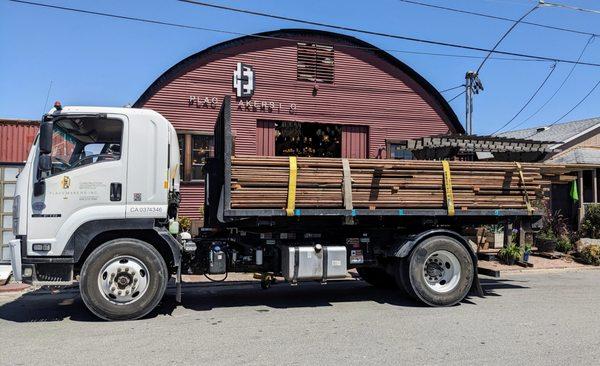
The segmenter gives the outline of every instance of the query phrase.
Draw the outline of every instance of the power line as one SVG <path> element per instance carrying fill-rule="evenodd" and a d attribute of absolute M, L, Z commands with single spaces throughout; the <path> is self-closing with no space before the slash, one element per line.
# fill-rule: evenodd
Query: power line
<path fill-rule="evenodd" d="M 485 48 L 445 42 L 431 40 L 405 36 L 373 31 L 350 27 L 330 24 L 276 15 L 260 12 L 214 4 L 192 0 L 178 0 L 178 1 L 200 6 L 209 7 L 229 11 L 287 21 L 335 29 L 366 34 L 415 42 L 476 51 L 485 52 L 494 52 L 492 53 L 521 57 L 532 58 L 540 60 L 569 63 L 570 65 L 576 61 L 563 59 L 512 52 L 495 50 Z M 600 64 L 594 63 L 580 63 L 580 65 L 596 66 L 600 66 Z M 8 0 L 11 1 L 20 1 L 18 0 Z"/>
<path fill-rule="evenodd" d="M 293 42 L 298 42 L 299 40 L 290 38 L 238 32 L 213 28 L 201 27 L 183 24 L 150 19 L 100 12 L 68 7 L 47 4 L 21 0 L 8 0 L 10 2 L 59 10 L 98 16 L 122 20 L 126 20 L 164 26 L 226 34 L 237 36 L 245 36 L 254 38 L 278 40 Z M 416 51 L 411 51 L 395 49 L 387 49 L 335 43 L 331 45 L 338 47 L 377 51 L 381 50 L 389 52 L 444 57 L 475 59 L 481 59 L 485 57 L 482 56 L 454 54 Z M 493 60 L 510 61 L 539 62 L 553 62 L 556 60 L 550 59 L 533 58 L 528 56 L 516 56 L 525 58 L 492 57 Z M 600 66 L 599 64 L 588 66 Z M 218 52 L 222 54 L 228 54 L 223 52 Z"/>
<path fill-rule="evenodd" d="M 572 10 L 591 13 L 600 14 L 600 10 L 591 9 L 585 8 L 569 5 L 557 3 L 543 2 L 548 6 L 564 8 L 571 10 Z"/>
<path fill-rule="evenodd" d="M 518 24 L 534 11 L 539 8 L 540 4 L 538 4 L 532 8 L 516 21 L 512 24 L 512 25 L 502 36 L 497 42 L 492 49 L 487 55 L 476 70 L 475 75 L 479 75 L 480 71 L 486 62 L 492 54 L 500 44 L 510 33 Z"/>
<path fill-rule="evenodd" d="M 466 93 L 466 91 L 461 91 L 461 92 L 452 98 L 447 101 L 449 103 L 456 99 L 457 98 Z"/>
<path fill-rule="evenodd" d="M 397 0 L 401 2 L 420 6 L 442 10 L 452 12 L 475 16 L 491 19 L 504 21 L 513 22 L 517 21 L 517 19 L 510 18 L 493 15 L 489 14 L 454 8 L 432 4 L 430 4 L 412 0 Z M 592 36 L 597 34 L 588 32 L 576 30 L 568 28 L 561 27 L 538 23 L 527 21 L 522 21 L 521 24 L 524 24 L 537 27 L 572 33 L 583 35 Z"/>
<path fill-rule="evenodd" d="M 531 102 L 543 87 L 549 79 L 556 69 L 556 65 L 553 65 L 550 71 L 546 77 L 536 90 L 518 112 L 506 123 L 501 127 L 492 133 L 491 135 L 493 135 L 500 131 L 506 127 L 516 119 L 522 112 Z"/>
<path fill-rule="evenodd" d="M 584 102 L 595 90 L 600 84 L 600 79 L 585 96 L 566 113 L 554 122 L 547 127 L 549 127 L 554 125 L 559 122 L 572 112 Z"/>
<path fill-rule="evenodd" d="M 451 88 L 450 88 L 439 91 L 440 93 L 444 93 L 450 91 L 460 88 L 464 87 L 466 85 L 462 84 Z"/>
<path fill-rule="evenodd" d="M 556 90 L 537 110 L 524 120 L 512 128 L 516 128 L 522 125 L 527 122 L 541 111 L 558 93 L 570 78 L 576 68 L 577 64 L 573 64 L 573 65 L 569 72 L 564 79 L 560 85 Z M 583 56 L 588 47 L 596 37 L 592 35 L 588 40 L 579 55 L 578 60 L 580 60 Z"/>

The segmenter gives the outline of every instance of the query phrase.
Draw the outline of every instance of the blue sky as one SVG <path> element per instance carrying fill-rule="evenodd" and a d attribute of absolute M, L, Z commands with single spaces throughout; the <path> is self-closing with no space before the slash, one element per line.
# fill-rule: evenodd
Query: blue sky
<path fill-rule="evenodd" d="M 185 57 L 214 44 L 235 37 L 227 34 L 174 28 L 41 8 L 0 0 L 0 117 L 38 119 L 57 99 L 68 105 L 122 106 L 133 102 L 164 71 Z M 217 3 L 288 16 L 409 36 L 490 48 L 511 24 L 506 22 L 452 13 L 403 3 L 396 0 L 356 1 L 222 1 L 212 0 Z M 273 29 L 308 27 L 300 24 L 190 5 L 172 0 L 156 1 L 143 0 L 65 1 L 38 0 L 49 4 L 226 30 L 249 34 Z M 523 105 L 548 74 L 552 62 L 491 60 L 484 67 L 480 74 L 486 90 L 475 98 L 474 132 L 480 134 L 491 133 L 508 121 Z M 575 60 L 588 40 L 586 36 L 539 28 L 521 24 L 508 37 L 498 49 Z M 465 71 L 476 68 L 481 60 L 391 52 L 395 56 L 415 69 L 441 91 L 464 82 Z M 573 75 L 556 97 L 537 115 L 519 128 L 549 124 L 565 113 L 587 93 L 600 78 L 600 67 L 577 66 Z M 531 0 L 420 0 L 425 2 L 513 18 L 518 18 L 536 3 Z M 529 21 L 600 33 L 600 15 L 546 7 L 537 10 L 528 17 Z M 482 56 L 482 53 L 346 32 L 384 49 Z M 509 127 L 520 124 L 552 95 L 570 69 L 571 65 L 559 63 L 552 77 L 531 104 Z M 600 87 L 564 121 L 600 116 Z M 600 63 L 600 37 L 587 48 L 583 61 Z M 591 0 L 555 0 L 560 3 L 600 9 L 600 2 Z M 450 102 L 460 119 L 464 122 L 464 97 Z M 450 100 L 460 90 L 443 94 Z M 50 84 L 52 84 L 47 106 L 45 102 Z"/>

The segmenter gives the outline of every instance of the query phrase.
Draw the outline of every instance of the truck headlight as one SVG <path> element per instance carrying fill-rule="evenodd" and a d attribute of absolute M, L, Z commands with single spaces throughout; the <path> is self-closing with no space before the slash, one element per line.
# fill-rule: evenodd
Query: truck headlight
<path fill-rule="evenodd" d="M 13 223 L 12 227 L 13 231 L 13 235 L 17 235 L 18 234 L 19 226 L 19 222 L 20 202 L 20 195 L 18 195 L 14 197 L 12 210 L 12 217 Z"/>

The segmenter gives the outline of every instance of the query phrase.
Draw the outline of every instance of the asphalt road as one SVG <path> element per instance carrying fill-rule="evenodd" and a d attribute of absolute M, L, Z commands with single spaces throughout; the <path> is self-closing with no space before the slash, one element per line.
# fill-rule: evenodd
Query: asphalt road
<path fill-rule="evenodd" d="M 0 295 L 0 365 L 59 364 L 161 365 L 172 364 L 219 365 L 277 365 L 389 364 L 500 365 L 523 364 L 533 365 L 596 364 L 600 363 L 600 271 L 588 270 L 576 272 L 544 273 L 511 275 L 501 280 L 483 279 L 486 298 L 471 297 L 459 305 L 449 308 L 428 308 L 398 296 L 395 292 L 376 289 L 360 281 L 347 281 L 327 284 L 303 284 L 297 287 L 280 284 L 267 291 L 260 290 L 255 284 L 215 287 L 186 287 L 184 294 L 184 303 L 177 306 L 171 289 L 156 313 L 144 320 L 113 323 L 98 321 L 89 314 L 75 290 L 58 294 L 30 293 L 20 297 L 16 295 Z"/>

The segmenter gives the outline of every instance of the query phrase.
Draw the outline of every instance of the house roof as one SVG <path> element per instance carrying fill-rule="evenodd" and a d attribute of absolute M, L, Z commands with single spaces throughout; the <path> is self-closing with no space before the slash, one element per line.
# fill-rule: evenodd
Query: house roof
<path fill-rule="evenodd" d="M 584 147 L 571 150 L 552 158 L 548 160 L 549 163 L 572 164 L 581 164 L 600 165 L 600 148 L 582 148 Z"/>
<path fill-rule="evenodd" d="M 531 128 L 505 132 L 499 134 L 496 136 L 523 139 L 527 139 L 539 141 L 555 141 L 559 142 L 559 146 L 568 142 L 588 132 L 600 127 L 600 117 L 574 121 L 548 126 L 542 126 Z"/>

